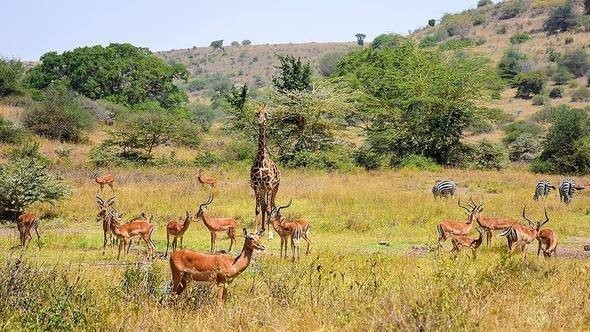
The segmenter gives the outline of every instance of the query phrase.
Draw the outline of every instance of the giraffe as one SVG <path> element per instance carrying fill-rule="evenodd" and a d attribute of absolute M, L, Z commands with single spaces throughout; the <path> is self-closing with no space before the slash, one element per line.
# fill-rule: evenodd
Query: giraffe
<path fill-rule="evenodd" d="M 255 212 L 257 221 L 261 213 L 261 227 L 258 231 L 259 235 L 263 235 L 265 231 L 268 222 L 267 219 L 270 215 L 270 211 L 275 208 L 275 199 L 280 183 L 280 172 L 275 164 L 268 155 L 265 144 L 265 123 L 268 118 L 268 113 L 266 106 L 262 106 L 257 113 L 259 126 L 258 149 L 257 154 L 250 171 L 250 185 L 255 192 L 256 202 Z M 269 226 L 269 239 L 273 238 L 272 232 Z"/>

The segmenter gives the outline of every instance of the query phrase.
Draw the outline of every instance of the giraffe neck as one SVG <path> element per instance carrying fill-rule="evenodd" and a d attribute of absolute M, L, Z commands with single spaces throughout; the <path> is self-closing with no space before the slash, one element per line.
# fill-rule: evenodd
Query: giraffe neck
<path fill-rule="evenodd" d="M 257 160 L 263 160 L 265 156 L 265 127 L 264 123 L 260 123 L 259 126 L 258 148 L 257 156 Z"/>

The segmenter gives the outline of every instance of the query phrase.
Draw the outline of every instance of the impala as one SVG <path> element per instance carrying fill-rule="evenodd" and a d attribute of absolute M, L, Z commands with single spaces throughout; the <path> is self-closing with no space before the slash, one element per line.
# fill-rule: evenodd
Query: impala
<path fill-rule="evenodd" d="M 174 293 L 181 294 L 186 287 L 189 280 L 195 281 L 199 283 L 210 284 L 215 284 L 217 287 L 217 297 L 218 303 L 222 303 L 226 295 L 226 284 L 230 282 L 241 274 L 250 264 L 254 250 L 264 250 L 265 246 L 261 244 L 257 235 L 248 234 L 245 228 L 243 230 L 245 239 L 242 251 L 236 258 L 223 254 L 214 254 L 202 253 L 186 249 L 179 250 L 172 253 L 170 259 L 170 265 L 172 276 L 172 289 Z"/>
<path fill-rule="evenodd" d="M 478 206 L 474 206 L 470 209 L 466 207 L 461 205 L 461 202 L 459 198 L 458 205 L 467 211 L 467 222 L 461 222 L 453 220 L 446 220 L 442 222 L 437 225 L 438 239 L 438 246 L 439 252 L 442 247 L 442 245 L 450 235 L 460 236 L 464 235 L 468 235 L 473 225 L 473 222 L 479 213 L 484 203 Z"/>
<path fill-rule="evenodd" d="M 166 252 L 164 257 L 167 257 L 168 249 L 170 240 L 170 236 L 173 236 L 172 249 L 173 252 L 176 251 L 177 245 L 177 239 L 180 238 L 180 244 L 181 250 L 183 247 L 183 235 L 187 230 L 190 224 L 193 219 L 190 213 L 187 210 L 184 221 L 183 223 L 179 220 L 174 220 L 170 221 L 167 225 L 167 241 Z"/>
<path fill-rule="evenodd" d="M 111 232 L 118 238 L 119 244 L 117 260 L 120 258 L 121 250 L 125 249 L 125 255 L 127 255 L 129 251 L 132 238 L 139 236 L 146 243 L 147 247 L 148 258 L 153 258 L 155 249 L 155 245 L 151 237 L 155 228 L 148 220 L 142 219 L 135 220 L 129 223 L 120 225 L 119 221 L 122 217 L 122 214 L 117 214 L 116 210 L 112 209 L 107 212 L 109 216 Z"/>
<path fill-rule="evenodd" d="M 476 221 L 479 227 L 481 227 L 485 234 L 486 240 L 486 244 L 490 247 L 492 236 L 494 231 L 502 231 L 510 228 L 516 221 L 507 218 L 487 216 L 480 214 L 484 211 L 482 208 L 476 217 Z M 470 206 L 475 206 L 474 202 L 470 201 Z"/>
<path fill-rule="evenodd" d="M 211 252 L 215 253 L 217 233 L 220 232 L 227 232 L 228 237 L 230 238 L 230 243 L 229 250 L 230 252 L 235 241 L 235 231 L 237 227 L 237 221 L 235 218 L 227 217 L 211 217 L 207 215 L 206 210 L 208 205 L 212 203 L 213 199 L 213 195 L 209 195 L 208 201 L 200 205 L 196 217 L 201 218 L 204 224 L 210 232 L 211 238 Z"/>
<path fill-rule="evenodd" d="M 506 236 L 508 240 L 508 245 L 510 252 L 513 252 L 519 245 L 523 252 L 523 258 L 526 258 L 526 246 L 538 238 L 539 232 L 542 226 L 544 226 L 549 220 L 547 214 L 546 207 L 544 210 L 545 216 L 545 220 L 542 222 L 534 222 L 526 217 L 526 204 L 523 208 L 522 217 L 529 223 L 529 228 L 520 223 L 516 223 L 506 230 L 499 235 Z"/>
<path fill-rule="evenodd" d="M 293 260 L 300 258 L 300 250 L 299 243 L 301 238 L 307 242 L 306 255 L 310 254 L 311 241 L 309 238 L 309 233 L 311 226 L 309 222 L 303 219 L 287 220 L 281 215 L 281 210 L 290 207 L 292 203 L 291 199 L 288 204 L 284 206 L 281 206 L 272 210 L 269 217 L 272 224 L 281 239 L 281 258 L 283 257 L 282 253 L 284 247 L 284 257 L 287 258 L 287 240 L 290 239 L 292 252 L 293 256 Z"/>
<path fill-rule="evenodd" d="M 199 169 L 198 174 L 198 180 L 201 185 L 204 186 L 206 185 L 212 188 L 215 188 L 217 185 L 218 181 L 216 178 L 208 176 L 205 176 L 201 173 L 203 173 L 203 169 Z"/>
<path fill-rule="evenodd" d="M 97 195 L 96 197 L 99 211 L 96 222 L 102 220 L 103 233 L 104 237 L 103 246 L 103 255 L 104 255 L 107 243 L 110 242 L 112 246 L 115 240 L 111 230 L 112 214 L 109 213 L 109 211 L 114 210 L 114 201 L 115 197 L 109 198 L 106 202 L 101 198 Z"/>
<path fill-rule="evenodd" d="M 537 239 L 538 241 L 538 246 L 537 257 L 542 250 L 545 257 L 550 257 L 552 256 L 557 257 L 556 249 L 558 244 L 557 239 L 557 235 L 553 230 L 549 229 L 544 229 L 539 231 Z M 545 244 L 545 248 L 541 247 Z"/>
<path fill-rule="evenodd" d="M 20 245 L 25 248 L 32 238 L 31 229 L 34 229 L 36 233 L 38 246 L 40 249 L 41 245 L 40 235 L 38 229 L 38 225 L 39 219 L 37 215 L 33 213 L 23 213 L 18 217 L 17 222 L 17 228 L 19 232 L 20 241 Z"/>
<path fill-rule="evenodd" d="M 452 236 L 451 240 L 453 247 L 450 253 L 455 253 L 455 258 L 458 254 L 462 248 L 470 248 L 472 252 L 472 259 L 475 260 L 476 258 L 476 251 L 481 245 L 483 241 L 483 235 L 482 230 L 478 227 L 476 227 L 477 231 L 479 234 L 479 238 L 474 238 L 464 235 Z"/>
<path fill-rule="evenodd" d="M 110 173 L 107 174 L 102 176 L 99 176 L 98 171 L 93 174 L 94 181 L 99 185 L 99 192 L 102 193 L 103 191 L 104 185 L 108 185 L 111 189 L 114 194 L 114 189 L 113 185 L 115 180 L 114 176 Z"/>

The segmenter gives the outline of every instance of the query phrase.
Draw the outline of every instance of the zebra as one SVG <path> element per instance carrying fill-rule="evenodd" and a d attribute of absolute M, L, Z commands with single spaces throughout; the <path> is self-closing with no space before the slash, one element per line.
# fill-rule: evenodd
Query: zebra
<path fill-rule="evenodd" d="M 442 181 L 438 179 L 432 189 L 432 192 L 434 196 L 434 198 L 443 197 L 447 198 L 450 197 L 454 196 L 455 190 L 456 190 L 456 186 L 454 182 L 449 180 Z"/>
<path fill-rule="evenodd" d="M 562 181 L 559 188 L 560 200 L 566 204 L 570 204 L 576 189 L 576 185 L 574 180 L 570 179 L 567 179 Z"/>
<path fill-rule="evenodd" d="M 537 200 L 540 198 L 547 197 L 552 189 L 555 190 L 556 188 L 549 181 L 545 180 L 542 180 L 537 183 L 534 195 L 533 196 L 533 200 Z"/>

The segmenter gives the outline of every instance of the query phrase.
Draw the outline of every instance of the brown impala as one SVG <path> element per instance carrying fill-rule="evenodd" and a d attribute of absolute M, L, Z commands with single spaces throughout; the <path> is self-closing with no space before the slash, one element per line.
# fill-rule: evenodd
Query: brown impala
<path fill-rule="evenodd" d="M 446 220 L 442 222 L 437 225 L 438 239 L 438 246 L 439 252 L 442 247 L 442 245 L 450 235 L 459 236 L 468 235 L 473 225 L 473 222 L 479 213 L 483 203 L 478 206 L 471 207 L 471 209 L 461 205 L 460 198 L 457 205 L 466 210 L 468 215 L 467 222 L 461 222 L 454 220 Z"/>
<path fill-rule="evenodd" d="M 516 223 L 506 230 L 499 235 L 507 237 L 509 250 L 512 252 L 519 246 L 520 246 L 523 252 L 523 258 L 526 258 L 526 246 L 533 241 L 538 239 L 540 228 L 550 221 L 547 215 L 546 207 L 544 210 L 545 216 L 545 220 L 542 222 L 535 222 L 526 217 L 526 204 L 523 208 L 522 217 L 529 223 L 529 227 L 526 226 L 520 223 Z"/>

